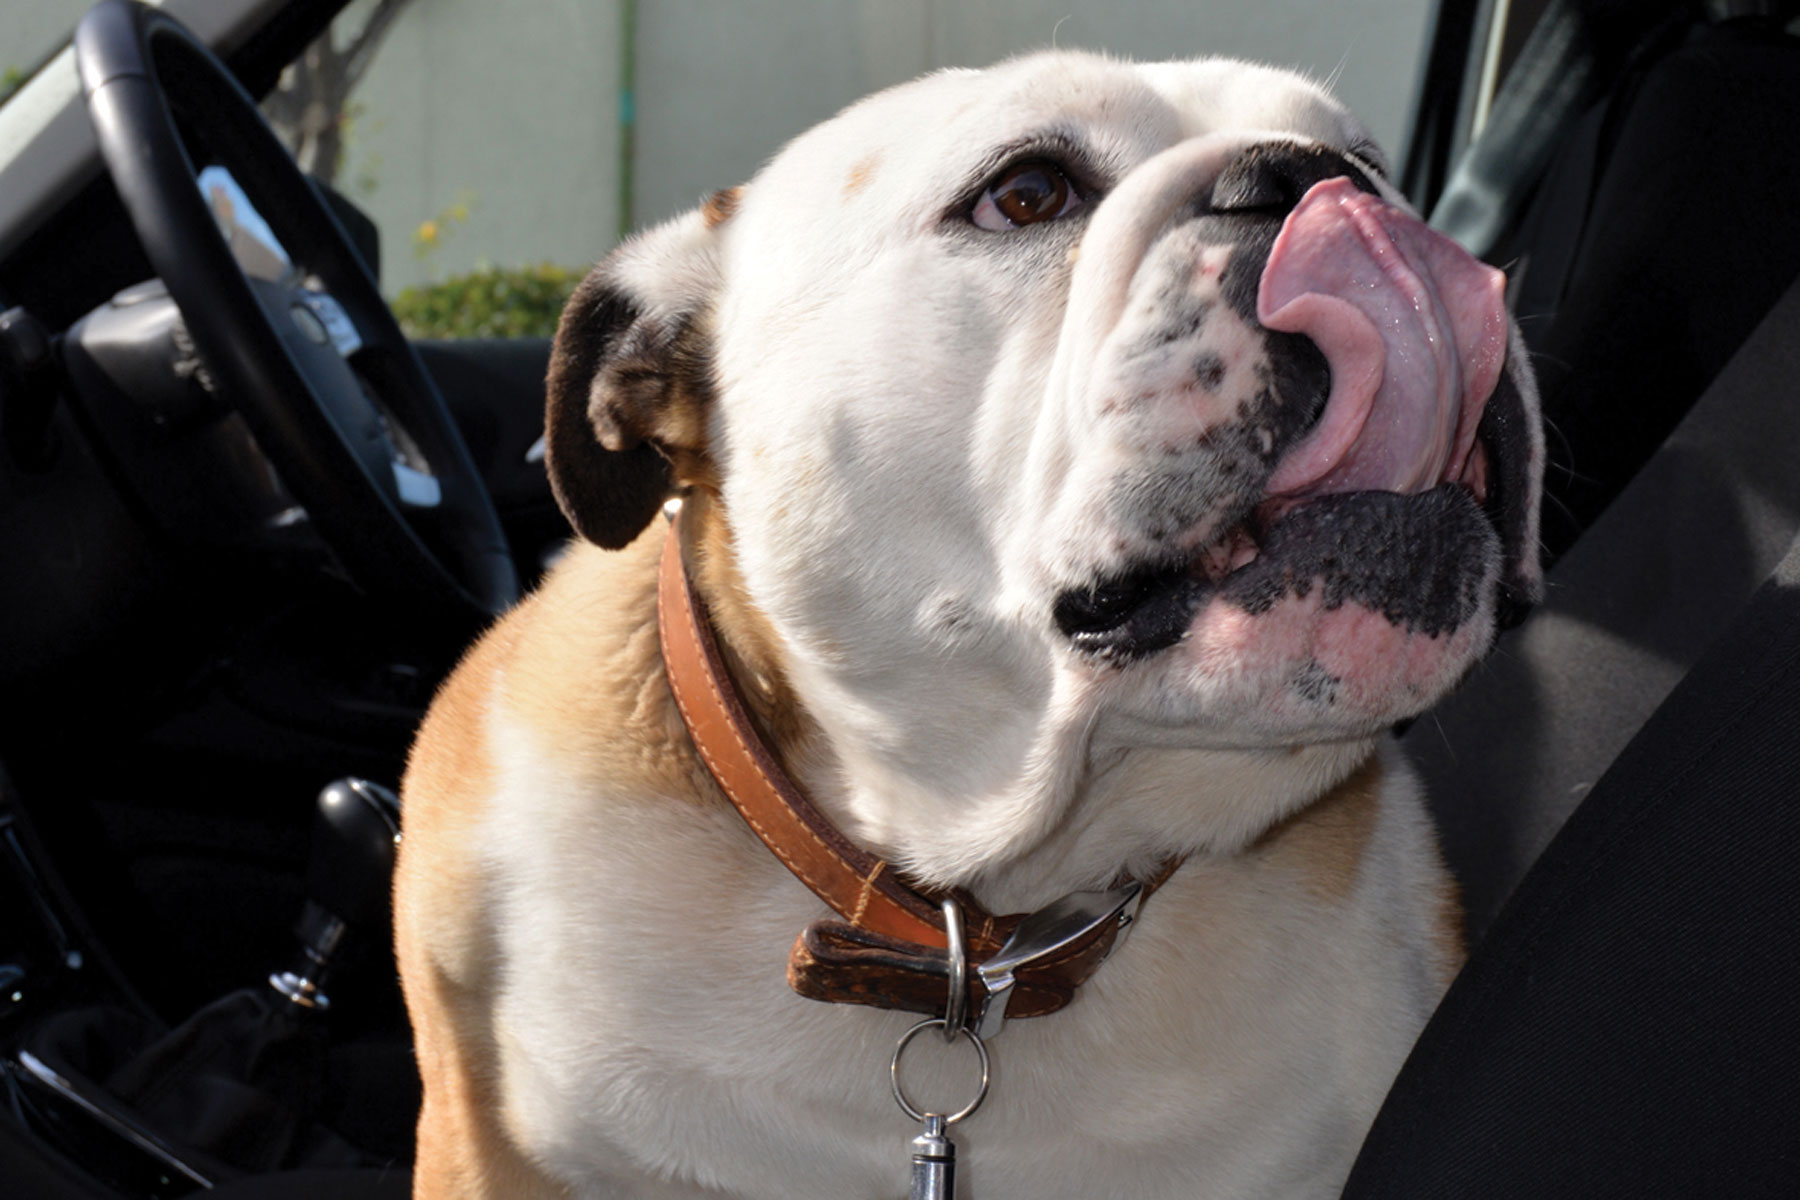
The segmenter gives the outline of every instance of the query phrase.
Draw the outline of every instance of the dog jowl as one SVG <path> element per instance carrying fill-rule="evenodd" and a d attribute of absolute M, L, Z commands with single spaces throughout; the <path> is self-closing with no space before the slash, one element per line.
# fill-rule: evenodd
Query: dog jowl
<path fill-rule="evenodd" d="M 1269 673 L 1245 699 L 1279 729 L 1290 720 L 1353 728 L 1411 714 L 1437 698 L 1485 647 L 1498 618 L 1515 614 L 1536 596 L 1534 422 L 1517 376 L 1504 373 L 1510 343 L 1500 277 L 1387 199 L 1370 170 L 1326 147 L 1273 140 L 1239 151 L 1131 255 L 1137 263 L 1117 316 L 1095 348 L 1082 387 L 1102 436 L 1117 445 L 1120 462 L 1094 460 L 1052 504 L 1067 508 L 1101 495 L 1113 539 L 1097 557 L 1080 543 L 1063 547 L 1054 569 L 1076 581 L 1057 595 L 1052 617 L 1074 646 L 1124 667 L 1186 641 L 1187 666 L 1220 655 L 1241 672 L 1248 636 Z M 1130 238 L 1098 220 L 1082 248 Z M 1090 301 L 1078 273 L 1070 309 Z"/>

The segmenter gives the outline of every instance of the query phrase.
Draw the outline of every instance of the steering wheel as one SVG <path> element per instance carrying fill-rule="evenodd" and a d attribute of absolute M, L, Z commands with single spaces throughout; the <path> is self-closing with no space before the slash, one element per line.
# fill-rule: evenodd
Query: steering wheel
<path fill-rule="evenodd" d="M 343 229 L 262 118 L 253 100 L 211 51 L 170 15 L 131 0 L 106 0 L 85 14 L 73 41 L 83 90 L 102 155 L 148 258 L 177 307 L 203 363 L 248 425 L 263 452 L 353 579 L 368 592 L 404 601 L 423 614 L 464 620 L 494 616 L 518 600 L 519 581 L 491 500 L 452 417 Z M 250 278 L 241 270 L 198 182 L 192 147 L 198 144 L 236 179 L 299 269 L 279 283 Z"/>

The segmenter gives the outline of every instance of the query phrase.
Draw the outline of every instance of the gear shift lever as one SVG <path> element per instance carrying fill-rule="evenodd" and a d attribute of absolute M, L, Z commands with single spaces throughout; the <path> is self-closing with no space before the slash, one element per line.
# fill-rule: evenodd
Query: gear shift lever
<path fill-rule="evenodd" d="M 64 1119 L 76 1121 L 103 1148 L 120 1139 L 155 1159 L 158 1169 L 204 1187 L 234 1171 L 258 1174 L 301 1163 L 336 1166 L 367 1161 L 363 1151 L 341 1138 L 320 1120 L 333 1072 L 329 1030 L 317 1014 L 329 1006 L 322 985 L 346 932 L 383 931 L 398 830 L 398 799 L 384 787 L 349 777 L 329 784 L 318 798 L 306 887 L 309 898 L 297 926 L 303 948 L 294 968 L 268 977 L 274 994 L 258 985 L 230 992 L 170 1029 L 137 1010 L 102 1003 L 56 1014 L 38 1025 L 17 1055 L 17 1066 Z"/>
<path fill-rule="evenodd" d="M 302 941 L 302 955 L 294 969 L 270 975 L 269 983 L 278 993 L 302 1008 L 324 1010 L 330 1006 L 322 985 L 346 930 L 378 924 L 385 913 L 399 832 L 399 798 L 389 789 L 353 776 L 331 782 L 319 794 L 306 882 L 308 899 L 295 929 Z"/>

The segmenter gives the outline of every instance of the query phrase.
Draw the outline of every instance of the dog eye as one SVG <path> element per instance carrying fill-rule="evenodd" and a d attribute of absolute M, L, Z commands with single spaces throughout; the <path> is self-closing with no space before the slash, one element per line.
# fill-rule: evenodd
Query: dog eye
<path fill-rule="evenodd" d="M 1085 202 L 1065 175 L 1051 162 L 1034 160 L 1009 166 L 979 197 L 969 217 L 977 227 L 990 231 L 1001 232 L 1066 216 L 1080 209 Z"/>

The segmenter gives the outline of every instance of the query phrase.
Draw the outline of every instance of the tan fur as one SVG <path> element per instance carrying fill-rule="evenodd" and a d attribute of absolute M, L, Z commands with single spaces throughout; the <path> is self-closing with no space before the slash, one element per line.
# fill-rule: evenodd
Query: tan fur
<path fill-rule="evenodd" d="M 528 1200 L 565 1194 L 520 1156 L 504 1127 L 490 1006 L 498 964 L 489 927 L 480 919 L 486 887 L 475 853 L 494 784 L 486 747 L 488 718 L 501 697 L 554 746 L 562 770 L 584 780 L 642 779 L 658 793 L 723 804 L 688 742 L 662 673 L 654 623 L 655 569 L 666 526 L 658 520 L 626 550 L 614 555 L 577 545 L 543 587 L 480 641 L 439 693 L 412 752 L 404 785 L 405 823 L 395 889 L 397 948 L 427 1101 L 419 1119 L 415 1192 L 422 1197 L 503 1196 Z"/>
<path fill-rule="evenodd" d="M 710 339 L 703 321 L 683 320 L 671 331 L 659 327 L 628 332 L 618 353 L 601 369 L 590 390 L 589 415 L 599 442 L 611 449 L 625 449 L 643 440 L 653 443 L 668 459 L 679 483 L 710 483 L 715 470 L 702 451 L 714 391 L 706 348 Z"/>
<path fill-rule="evenodd" d="M 440 693 L 413 749 L 406 781 L 405 833 L 396 874 L 395 903 L 396 951 L 415 1032 L 415 1048 L 426 1099 L 418 1127 L 414 1188 L 420 1196 L 503 1195 L 528 1200 L 565 1194 L 520 1157 L 492 1116 L 498 1109 L 498 1056 L 490 1024 L 488 1000 L 497 963 L 490 930 L 479 918 L 484 887 L 475 857 L 476 833 L 493 780 L 482 731 L 498 674 L 514 656 L 522 623 L 516 620 L 496 628 L 475 647 Z"/>
<path fill-rule="evenodd" d="M 524 610 L 506 622 L 519 627 L 516 653 L 507 665 L 505 687 L 509 711 L 541 733 L 560 770 L 579 780 L 645 779 L 661 794 L 707 798 L 714 795 L 710 779 L 693 758 L 662 672 L 655 622 L 655 569 L 667 524 L 659 520 L 616 556 L 577 545 Z"/>
<path fill-rule="evenodd" d="M 481 823 L 495 797 L 486 726 L 496 703 L 543 734 L 562 772 L 600 788 L 635 782 L 647 793 L 688 798 L 697 804 L 726 804 L 692 747 L 664 677 L 655 619 L 657 568 L 668 526 L 659 519 L 622 552 L 611 553 L 577 542 L 541 588 L 479 641 L 440 691 L 413 747 L 404 784 L 405 826 L 395 885 L 396 946 L 427 1100 L 418 1125 L 415 1195 L 437 1197 L 490 1196 L 529 1200 L 566 1194 L 519 1154 L 504 1122 L 490 1005 L 499 965 L 489 926 L 480 919 L 486 887 L 477 858 Z M 806 726 L 787 691 L 768 622 L 745 600 L 717 503 L 700 494 L 689 500 L 695 569 L 753 720 L 788 751 L 803 743 Z"/>
<path fill-rule="evenodd" d="M 1252 853 L 1293 873 L 1310 895 L 1327 904 L 1343 903 L 1353 894 L 1364 870 L 1379 869 L 1370 853 L 1378 835 L 1385 773 L 1381 755 L 1375 755 L 1327 794 L 1269 830 L 1253 847 Z M 1463 908 L 1457 886 L 1435 846 L 1431 846 L 1434 870 L 1426 876 L 1435 881 L 1435 894 L 1427 904 L 1432 939 L 1441 966 L 1440 983 L 1446 987 L 1466 957 Z"/>
<path fill-rule="evenodd" d="M 1370 843 L 1376 832 L 1383 771 L 1379 756 L 1371 756 L 1363 766 L 1321 799 L 1271 829 L 1257 843 L 1256 852 L 1290 866 L 1311 895 L 1326 903 L 1338 903 L 1351 894 L 1367 859 Z"/>
<path fill-rule="evenodd" d="M 872 155 L 859 161 L 851 168 L 845 183 L 844 194 L 847 199 L 853 197 L 866 188 L 871 181 L 880 161 L 878 155 Z"/>
<path fill-rule="evenodd" d="M 1467 957 L 1468 947 L 1466 912 L 1460 897 L 1460 887 L 1443 862 L 1441 851 L 1434 846 L 1440 868 L 1437 873 L 1439 881 L 1435 908 L 1434 935 L 1440 955 L 1449 966 L 1442 978 L 1443 985 L 1447 987 Z"/>
<path fill-rule="evenodd" d="M 716 228 L 729 220 L 736 211 L 740 195 L 740 188 L 732 187 L 714 191 L 702 207 L 705 222 L 708 228 Z"/>
<path fill-rule="evenodd" d="M 736 565 L 729 527 L 716 494 L 695 490 L 684 503 L 684 521 L 693 531 L 688 558 L 698 591 L 708 599 L 709 611 L 730 671 L 759 731 L 791 774 L 796 771 L 794 760 L 802 751 L 813 731 L 788 686 L 777 636 L 765 616 L 749 598 Z"/>

